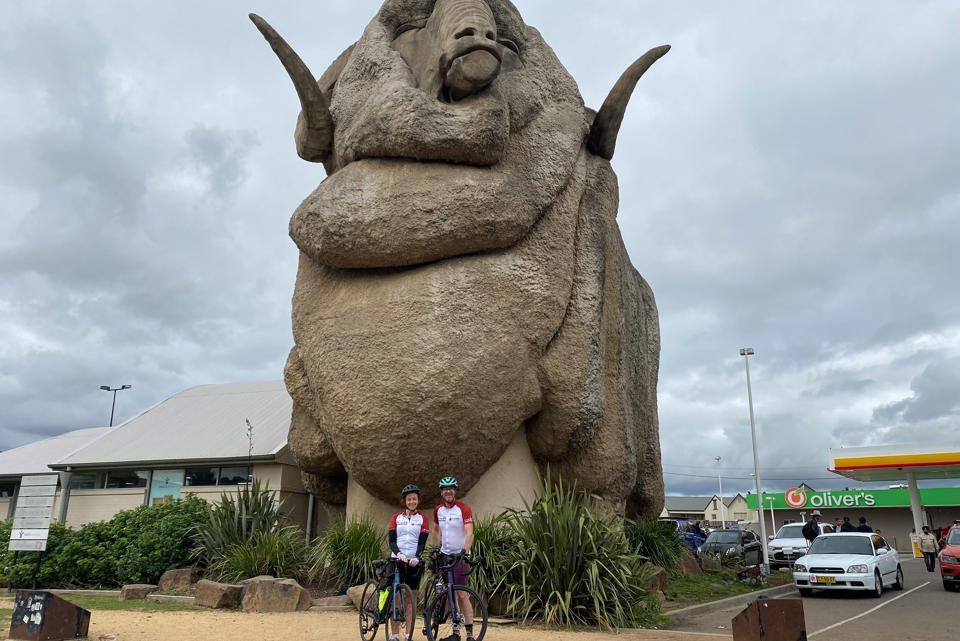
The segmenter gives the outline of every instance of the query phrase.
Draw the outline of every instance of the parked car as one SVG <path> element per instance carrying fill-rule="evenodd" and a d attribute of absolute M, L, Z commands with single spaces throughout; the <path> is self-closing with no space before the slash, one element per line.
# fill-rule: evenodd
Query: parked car
<path fill-rule="evenodd" d="M 783 567 L 789 567 L 799 558 L 807 552 L 809 544 L 802 534 L 804 523 L 792 523 L 782 526 L 778 532 L 769 539 L 768 548 L 771 570 L 776 570 Z M 833 528 L 827 524 L 820 524 L 821 534 L 833 532 Z"/>
<path fill-rule="evenodd" d="M 940 568 L 944 589 L 951 590 L 960 586 L 960 525 L 954 524 L 947 532 L 945 538 L 945 544 L 939 554 Z"/>
<path fill-rule="evenodd" d="M 752 530 L 727 529 L 710 531 L 699 550 L 699 554 L 723 555 L 738 555 L 748 565 L 758 564 L 762 553 L 760 540 Z"/>
<path fill-rule="evenodd" d="M 904 585 L 903 573 L 897 552 L 878 534 L 858 532 L 821 534 L 813 542 L 805 555 L 796 560 L 794 567 L 794 580 L 801 596 L 810 596 L 814 588 L 833 590 L 863 590 L 878 598 L 882 595 L 883 587 L 889 586 L 896 590 L 902 590 Z"/>
<path fill-rule="evenodd" d="M 706 537 L 692 530 L 690 523 L 687 519 L 666 519 L 662 518 L 658 521 L 665 524 L 672 524 L 677 530 L 692 553 L 696 556 L 698 549 L 703 543 Z"/>

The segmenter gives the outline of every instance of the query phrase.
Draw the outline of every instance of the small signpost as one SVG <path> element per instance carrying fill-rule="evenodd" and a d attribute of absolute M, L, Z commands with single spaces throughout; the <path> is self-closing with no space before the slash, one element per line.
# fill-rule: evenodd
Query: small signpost
<path fill-rule="evenodd" d="M 58 474 L 22 476 L 16 503 L 8 550 L 13 551 L 18 555 L 22 551 L 38 552 L 37 565 L 38 572 L 42 555 L 46 549 L 55 496 L 59 478 Z M 35 571 L 34 588 L 36 583 L 36 573 Z"/>

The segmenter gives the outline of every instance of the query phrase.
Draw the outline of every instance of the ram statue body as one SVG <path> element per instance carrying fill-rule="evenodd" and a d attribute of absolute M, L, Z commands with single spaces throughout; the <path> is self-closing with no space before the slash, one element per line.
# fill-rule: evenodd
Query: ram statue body
<path fill-rule="evenodd" d="M 399 488 L 412 481 L 430 489 L 444 473 L 458 476 L 461 496 L 482 482 L 507 501 L 515 494 L 501 458 L 518 443 L 523 455 L 510 459 L 573 482 L 598 496 L 615 513 L 657 515 L 664 504 L 655 394 L 660 351 L 657 312 L 650 286 L 631 265 L 617 225 L 618 187 L 610 162 L 628 99 L 641 74 L 670 47 L 653 48 L 626 70 L 598 113 L 585 107 L 576 84 L 541 37 L 507 0 L 387 0 L 362 35 L 318 80 L 286 42 L 261 17 L 250 15 L 291 76 L 302 105 L 294 139 L 300 157 L 324 164 L 328 175 L 291 217 L 290 234 L 300 251 L 292 314 L 294 341 L 284 375 L 294 406 L 289 442 L 307 489 L 328 504 L 348 504 L 348 488 L 395 505 Z"/>

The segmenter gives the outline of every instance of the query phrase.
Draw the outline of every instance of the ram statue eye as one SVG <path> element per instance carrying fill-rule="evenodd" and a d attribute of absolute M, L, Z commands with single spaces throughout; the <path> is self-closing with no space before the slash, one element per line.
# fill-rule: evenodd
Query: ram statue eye
<path fill-rule="evenodd" d="M 500 38 L 498 41 L 499 44 L 512 51 L 519 56 L 520 53 L 519 46 L 513 41 L 509 39 L 505 38 Z"/>
<path fill-rule="evenodd" d="M 426 20 L 416 20 L 412 21 L 406 22 L 398 26 L 394 31 L 393 37 L 396 38 L 408 31 L 417 30 L 424 28 L 426 24 Z"/>

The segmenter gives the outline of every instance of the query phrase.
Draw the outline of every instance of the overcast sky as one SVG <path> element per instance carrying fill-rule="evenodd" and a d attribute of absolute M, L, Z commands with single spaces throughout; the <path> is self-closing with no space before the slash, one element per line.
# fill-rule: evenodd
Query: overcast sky
<path fill-rule="evenodd" d="M 578 83 L 587 105 L 597 108 L 623 69 L 649 47 L 669 43 L 674 47 L 641 81 L 626 114 L 613 163 L 621 186 L 620 224 L 633 262 L 654 288 L 661 322 L 660 423 L 666 486 L 670 494 L 713 494 L 722 473 L 725 493 L 752 488 L 752 458 L 742 346 L 757 350 L 750 363 L 764 489 L 780 490 L 805 480 L 816 488 L 849 484 L 826 471 L 829 447 L 901 443 L 960 446 L 960 37 L 960 4 L 953 2 L 693 2 L 518 0 L 525 21 L 539 29 Z M 259 12 L 290 42 L 317 75 L 362 32 L 380 2 L 54 2 L 5 2 L 0 36 L 0 450 L 109 420 L 111 395 L 98 386 L 133 385 L 117 395 L 116 424 L 192 385 L 278 379 L 291 343 L 290 306 L 297 255 L 286 226 L 294 207 L 324 178 L 323 168 L 298 159 L 291 140 L 299 103 L 285 73 L 245 14 Z"/>

